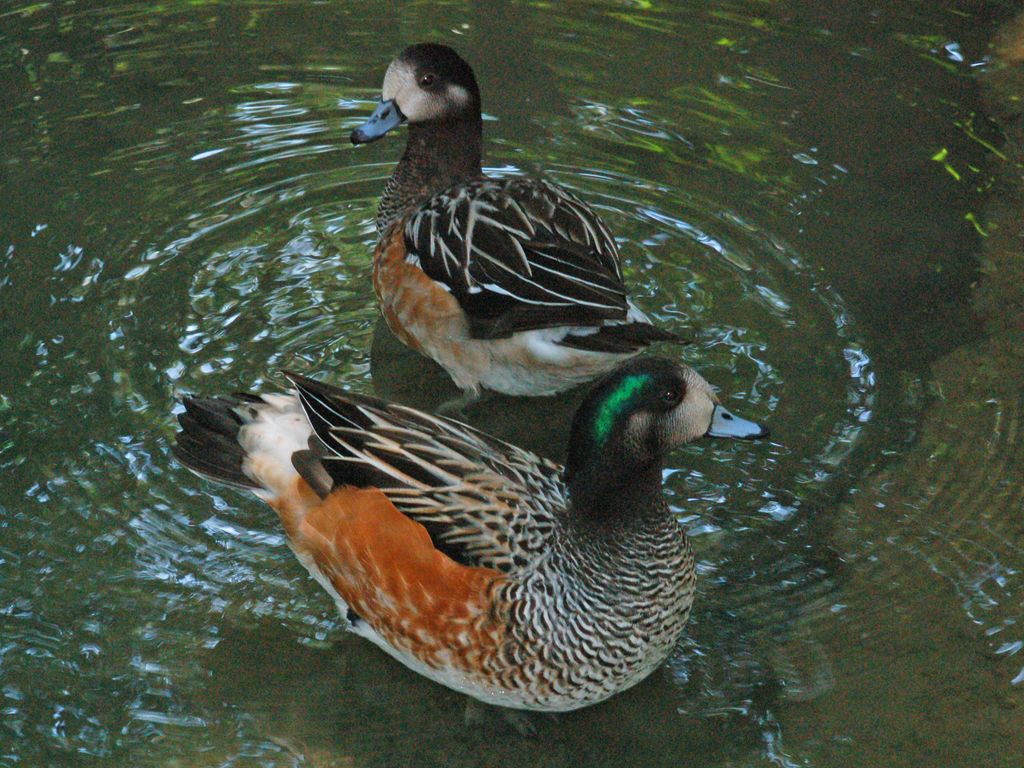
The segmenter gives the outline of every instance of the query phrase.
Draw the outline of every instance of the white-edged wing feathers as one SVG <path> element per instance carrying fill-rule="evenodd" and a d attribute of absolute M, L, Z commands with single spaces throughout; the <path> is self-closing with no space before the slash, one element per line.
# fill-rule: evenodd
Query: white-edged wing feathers
<path fill-rule="evenodd" d="M 456 187 L 434 197 L 407 218 L 404 232 L 407 250 L 429 277 L 447 286 L 467 314 L 475 337 L 498 338 L 520 331 L 567 325 L 597 324 L 607 320 L 624 320 L 628 309 L 616 244 L 600 218 L 582 201 L 560 187 L 538 179 L 516 178 L 508 179 L 482 179 Z"/>
<path fill-rule="evenodd" d="M 558 465 L 455 421 L 343 391 L 308 378 L 289 373 L 306 416 L 326 450 L 319 459 L 336 484 L 372 485 L 382 489 L 399 511 L 424 525 L 437 547 L 459 562 L 510 572 L 527 552 L 540 552 L 547 541 L 557 509 L 567 503 Z"/>

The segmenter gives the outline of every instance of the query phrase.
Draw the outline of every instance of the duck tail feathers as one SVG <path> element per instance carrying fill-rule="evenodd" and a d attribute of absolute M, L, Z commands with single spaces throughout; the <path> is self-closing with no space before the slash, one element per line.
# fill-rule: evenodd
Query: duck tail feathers
<path fill-rule="evenodd" d="M 255 489 L 261 487 L 243 469 L 246 456 L 238 438 L 241 429 L 246 422 L 238 409 L 246 404 L 241 398 L 220 396 L 214 397 L 187 396 L 182 399 L 185 410 L 177 417 L 181 429 L 172 448 L 172 453 L 179 462 L 196 473 L 214 480 L 237 487 Z"/>
<path fill-rule="evenodd" d="M 587 334 L 568 333 L 559 343 L 564 346 L 589 351 L 617 354 L 633 354 L 646 348 L 653 343 L 662 342 L 684 344 L 691 343 L 673 332 L 658 328 L 646 322 L 628 322 L 617 324 L 610 324 L 602 326 L 595 332 Z"/>
<path fill-rule="evenodd" d="M 295 466 L 294 455 L 301 452 L 299 464 L 312 476 L 314 468 L 303 461 L 310 452 L 312 430 L 295 396 L 287 394 L 263 395 L 238 394 L 230 396 L 188 396 L 182 399 L 185 409 L 178 418 L 181 429 L 172 450 L 177 460 L 193 471 L 214 480 L 241 488 L 252 489 L 265 500 L 291 493 L 301 470 Z M 313 486 L 320 489 L 321 482 Z"/>

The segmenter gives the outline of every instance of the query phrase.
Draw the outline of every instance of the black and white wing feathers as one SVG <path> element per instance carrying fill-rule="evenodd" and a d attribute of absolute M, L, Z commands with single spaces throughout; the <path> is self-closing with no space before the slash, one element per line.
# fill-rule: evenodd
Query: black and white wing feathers
<path fill-rule="evenodd" d="M 399 511 L 425 526 L 436 546 L 460 563 L 508 572 L 544 549 L 558 508 L 567 502 L 558 465 L 457 422 L 372 398 L 350 393 L 295 374 L 288 374 L 298 393 L 300 403 L 321 444 L 316 450 L 319 462 L 337 485 L 375 486 L 384 492 Z"/>
<path fill-rule="evenodd" d="M 479 338 L 502 338 L 521 331 L 562 326 L 597 325 L 609 320 L 625 320 L 628 307 L 616 243 L 599 217 L 581 200 L 560 187 L 538 179 L 479 179 L 435 196 L 407 218 L 404 233 L 409 258 L 416 261 L 426 274 L 448 288 L 467 314 L 473 334 Z"/>

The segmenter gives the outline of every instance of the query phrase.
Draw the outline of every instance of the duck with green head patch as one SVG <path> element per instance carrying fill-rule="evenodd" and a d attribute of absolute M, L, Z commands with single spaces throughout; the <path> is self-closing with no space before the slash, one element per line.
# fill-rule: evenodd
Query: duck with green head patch
<path fill-rule="evenodd" d="M 215 479 L 252 489 L 276 509 L 299 560 L 331 595 L 352 629 L 422 675 L 484 702 L 524 710 L 565 711 L 596 703 L 643 680 L 671 653 L 685 625 L 694 596 L 696 576 L 690 542 L 662 496 L 662 474 L 667 454 L 675 447 L 707 435 L 746 438 L 764 437 L 766 429 L 725 412 L 708 383 L 690 368 L 663 358 L 633 359 L 606 377 L 590 392 L 573 421 L 565 468 L 482 433 L 465 424 L 348 392 L 293 374 L 294 394 L 186 399 L 175 454 L 186 466 Z"/>
<path fill-rule="evenodd" d="M 660 498 L 661 471 L 664 457 L 673 446 L 705 436 L 757 439 L 768 433 L 761 425 L 735 416 L 723 407 L 709 384 L 692 369 L 661 358 L 642 358 L 634 363 L 625 365 L 599 384 L 577 412 L 570 439 L 565 475 L 575 502 L 592 508 L 636 502 L 635 494 L 656 492 Z"/>

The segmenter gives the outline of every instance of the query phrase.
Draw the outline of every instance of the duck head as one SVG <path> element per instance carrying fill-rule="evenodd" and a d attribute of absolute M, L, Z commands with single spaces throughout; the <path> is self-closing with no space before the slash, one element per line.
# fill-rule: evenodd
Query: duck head
<path fill-rule="evenodd" d="M 674 447 L 705 437 L 719 437 L 751 440 L 766 437 L 770 432 L 762 425 L 736 416 L 723 407 L 709 384 L 690 367 L 664 358 L 645 357 L 635 359 L 619 367 L 596 385 L 579 409 L 573 422 L 565 469 L 565 478 L 574 502 L 594 506 L 610 495 L 621 495 L 638 486 L 654 484 L 659 489 L 665 457 Z"/>
<path fill-rule="evenodd" d="M 470 66 L 450 47 L 433 43 L 420 43 L 406 48 L 390 65 L 385 75 L 380 103 L 367 122 L 353 131 L 350 138 L 354 145 L 375 141 L 405 121 L 411 124 L 467 121 L 480 124 L 480 94 L 474 74 Z"/>

